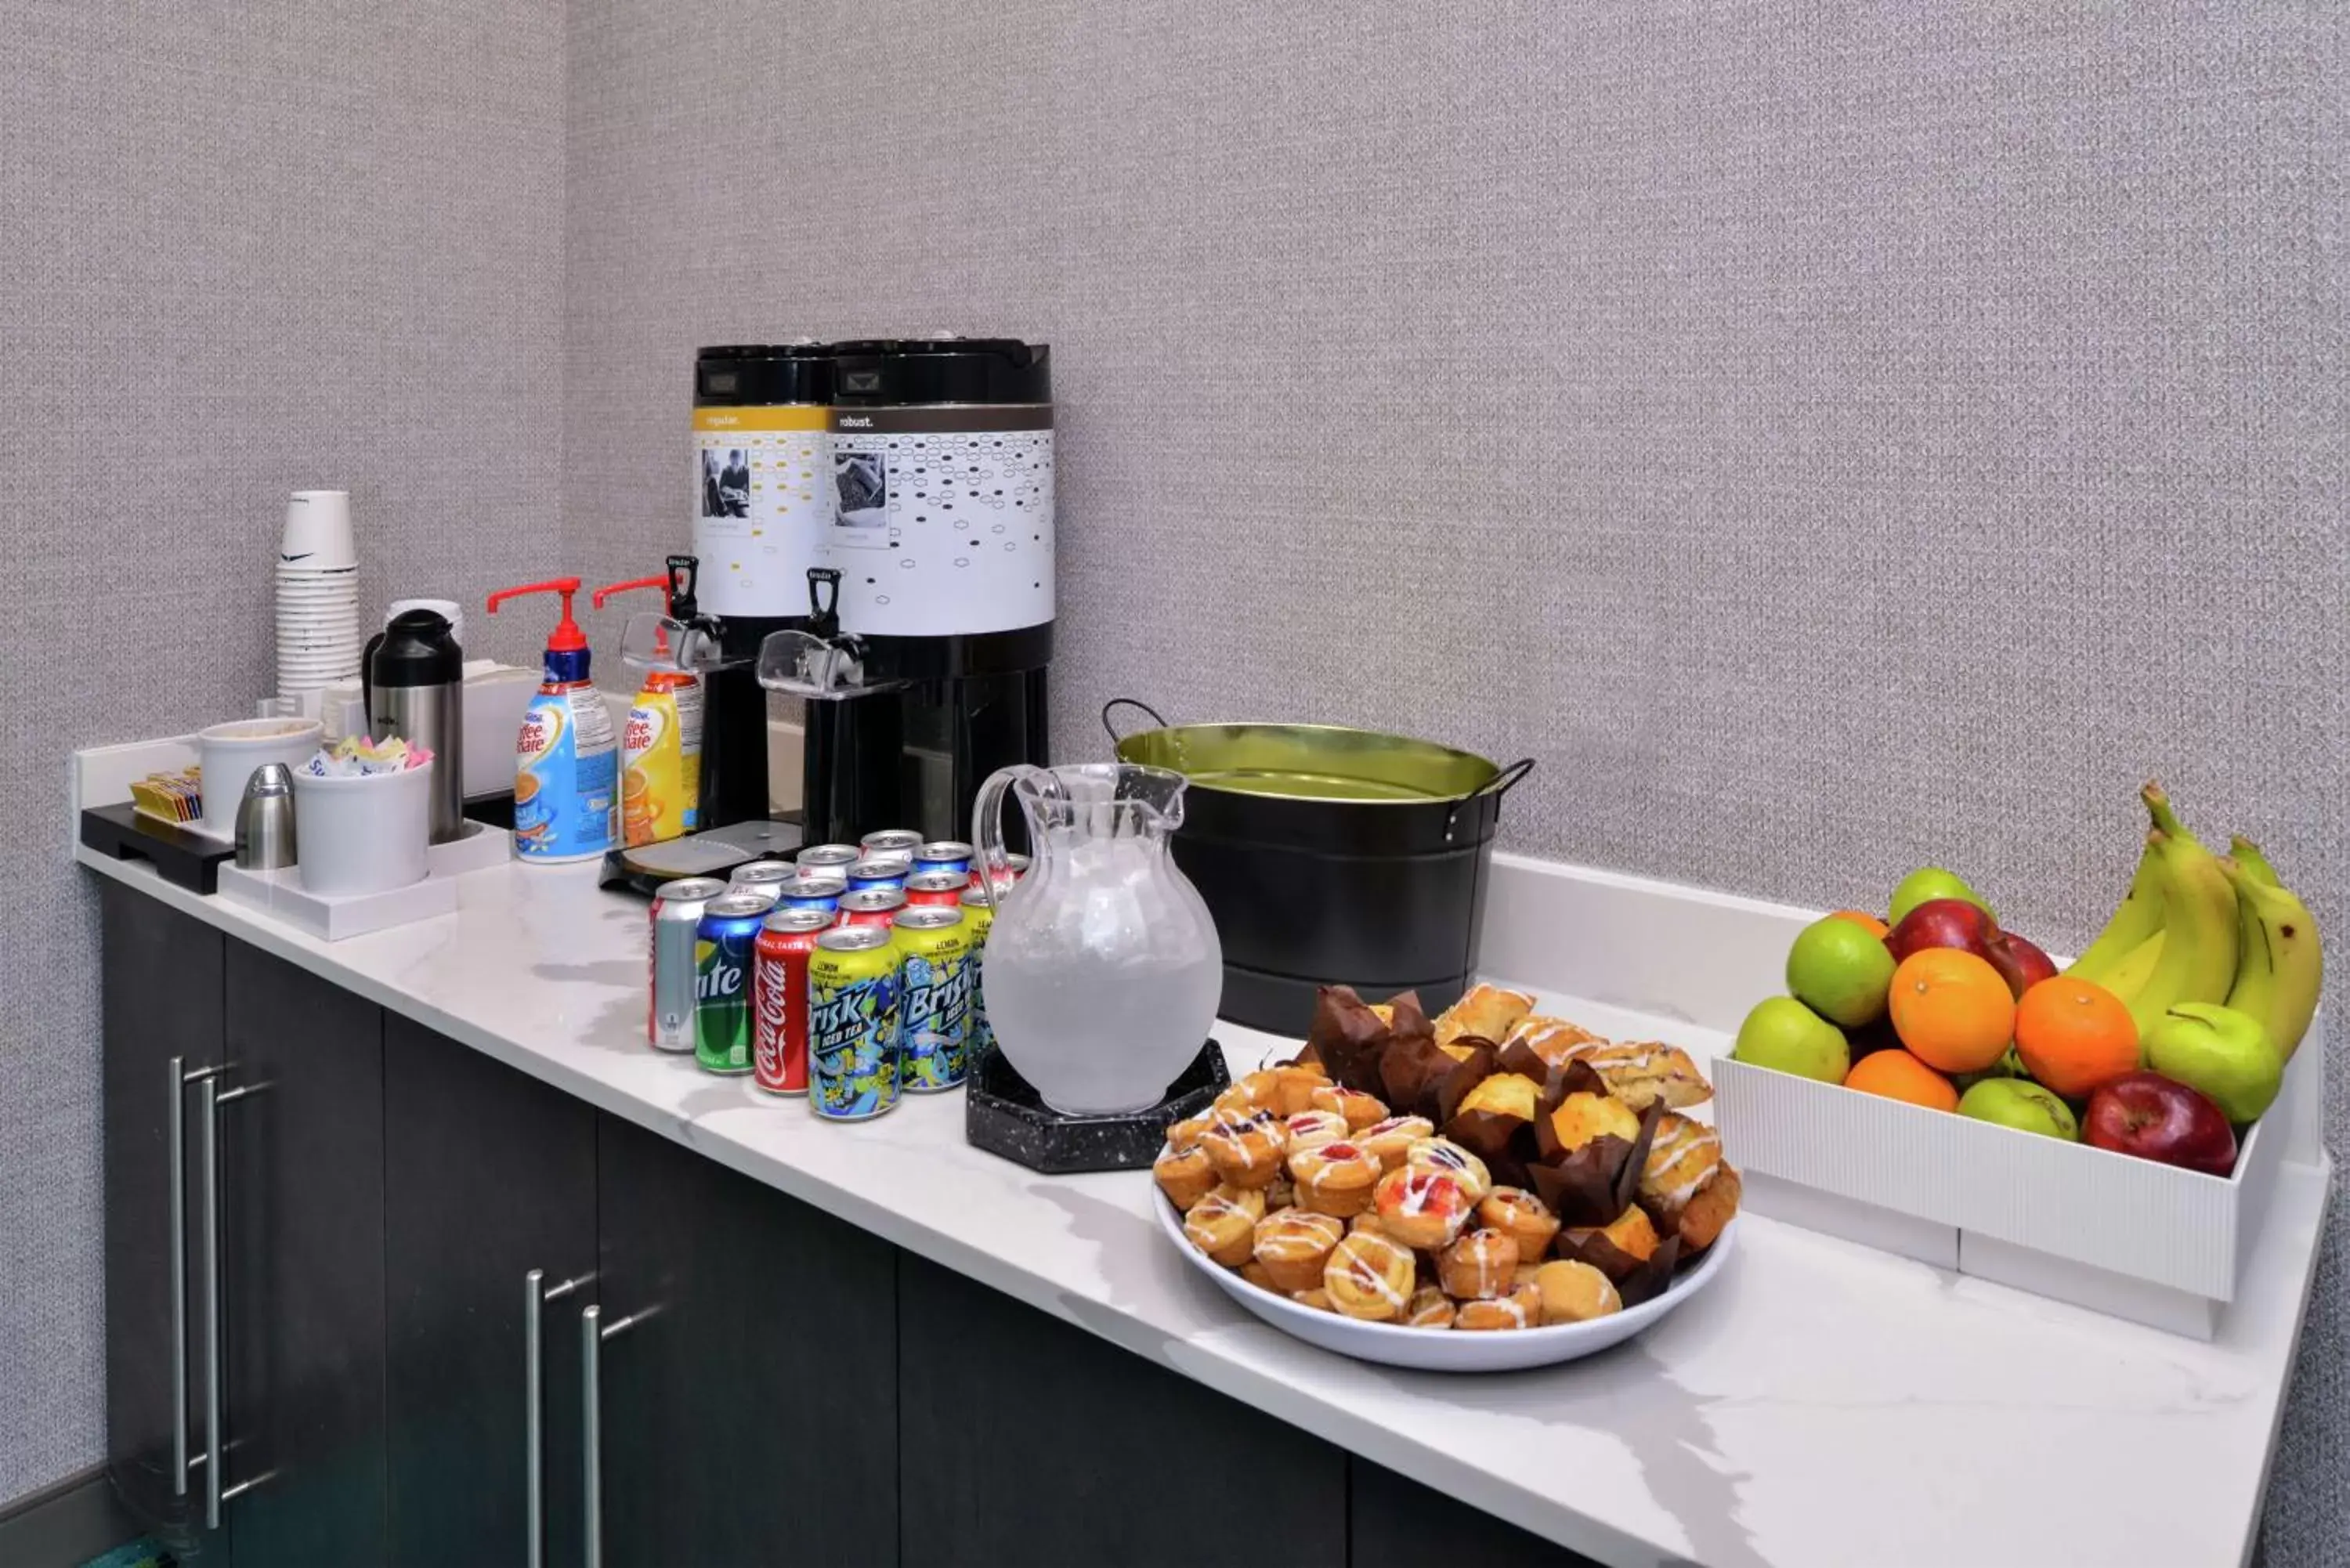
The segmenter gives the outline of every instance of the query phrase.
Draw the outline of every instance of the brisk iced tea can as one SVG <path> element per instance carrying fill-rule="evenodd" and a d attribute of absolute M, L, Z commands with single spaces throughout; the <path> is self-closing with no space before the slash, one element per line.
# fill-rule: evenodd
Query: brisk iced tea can
<path fill-rule="evenodd" d="M 798 850 L 795 862 L 803 873 L 818 872 L 844 876 L 847 867 L 865 857 L 864 853 L 858 846 L 841 844 L 832 844 L 810 846 Z"/>
<path fill-rule="evenodd" d="M 738 888 L 772 888 L 792 880 L 797 876 L 797 867 L 790 863 L 775 860 L 757 860 L 737 867 L 730 874 L 729 886 Z"/>
<path fill-rule="evenodd" d="M 821 1118 L 841 1121 L 864 1120 L 892 1110 L 899 1098 L 899 958 L 889 930 L 875 927 L 844 927 L 822 931 L 809 960 L 808 1078 L 810 1108 Z"/>
<path fill-rule="evenodd" d="M 946 869 L 918 870 L 907 878 L 904 888 L 907 905 L 910 909 L 925 907 L 961 909 L 962 893 L 968 885 L 967 873 Z"/>
<path fill-rule="evenodd" d="M 902 889 L 910 872 L 910 861 L 899 857 L 869 856 L 847 868 L 846 878 L 849 891 L 860 891 L 879 888 Z"/>
<path fill-rule="evenodd" d="M 906 906 L 906 896 L 901 890 L 891 888 L 870 888 L 846 892 L 838 899 L 837 924 L 843 927 L 879 927 L 886 929 L 893 924 L 898 913 Z"/>
<path fill-rule="evenodd" d="M 750 995 L 755 941 L 773 898 L 757 892 L 731 891 L 712 898 L 704 909 L 695 935 L 696 971 L 695 1054 L 699 1066 L 713 1074 L 736 1075 L 751 1072 Z"/>
<path fill-rule="evenodd" d="M 968 1076 L 969 946 L 961 909 L 928 908 L 907 909 L 896 919 L 892 940 L 899 954 L 900 1083 L 907 1093 L 934 1093 L 961 1086 Z"/>
<path fill-rule="evenodd" d="M 915 850 L 922 845 L 923 839 L 919 833 L 906 829 L 892 829 L 865 834 L 860 840 L 860 846 L 868 857 L 900 857 L 910 860 Z"/>
<path fill-rule="evenodd" d="M 676 1054 L 695 1050 L 697 928 L 707 903 L 726 891 L 726 885 L 712 877 L 692 877 L 666 882 L 657 889 L 650 908 L 648 1043 L 655 1049 Z"/>
<path fill-rule="evenodd" d="M 833 917 L 829 910 L 779 909 L 766 916 L 754 944 L 753 982 L 753 1052 L 754 1081 L 758 1088 L 772 1094 L 795 1096 L 807 1094 L 808 964 L 820 932 L 831 929 Z"/>
<path fill-rule="evenodd" d="M 967 1057 L 975 1069 L 984 1051 L 993 1046 L 993 1034 L 987 1017 L 983 990 L 984 952 L 996 913 L 986 891 L 976 885 L 965 888 L 962 899 L 969 956 Z"/>
<path fill-rule="evenodd" d="M 972 868 L 974 854 L 972 846 L 967 843 L 941 840 L 923 844 L 913 852 L 912 862 L 915 872 L 949 871 L 967 878 Z"/>
<path fill-rule="evenodd" d="M 828 914 L 836 912 L 839 898 L 847 889 L 846 879 L 837 875 L 803 872 L 794 879 L 779 885 L 776 908 L 801 910 L 821 910 Z"/>

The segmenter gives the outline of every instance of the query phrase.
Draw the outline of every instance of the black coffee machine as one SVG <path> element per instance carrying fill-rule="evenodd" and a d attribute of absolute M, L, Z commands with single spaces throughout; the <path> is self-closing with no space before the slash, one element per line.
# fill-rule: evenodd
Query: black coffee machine
<path fill-rule="evenodd" d="M 970 807 L 980 783 L 999 766 L 1047 761 L 1046 677 L 1055 615 L 1053 417 L 1047 348 L 1014 340 L 944 337 L 702 348 L 696 360 L 693 470 L 694 556 L 674 604 L 707 635 L 684 645 L 717 650 L 706 672 L 700 835 L 614 856 L 606 881 L 641 887 L 817 842 L 851 842 L 878 828 L 911 827 L 932 838 L 971 838 Z M 812 697 L 804 682 L 769 682 L 805 700 L 801 805 L 771 819 L 766 691 L 760 685 L 759 653 L 778 632 L 800 652 L 820 639 L 818 665 L 848 677 Z"/>
<path fill-rule="evenodd" d="M 809 576 L 811 629 L 854 653 L 866 693 L 806 702 L 804 819 L 811 840 L 845 843 L 878 827 L 907 826 L 931 836 L 970 841 L 972 800 L 987 774 L 1012 763 L 1044 763 L 1048 751 L 1047 684 L 1055 618 L 1055 469 L 1048 348 L 1015 340 L 935 337 L 836 344 L 831 429 L 835 514 L 821 561 Z"/>

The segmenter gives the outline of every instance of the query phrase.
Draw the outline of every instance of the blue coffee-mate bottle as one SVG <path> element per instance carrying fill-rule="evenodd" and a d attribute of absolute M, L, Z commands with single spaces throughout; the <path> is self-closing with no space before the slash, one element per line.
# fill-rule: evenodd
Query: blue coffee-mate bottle
<path fill-rule="evenodd" d="M 500 590 L 489 596 L 486 608 L 494 615 L 504 600 L 525 594 L 554 593 L 562 598 L 561 620 L 546 643 L 543 680 L 525 714 L 516 744 L 515 842 L 517 857 L 529 862 L 554 863 L 598 858 L 619 844 L 619 746 L 609 711 L 589 677 L 590 650 L 572 615 L 572 600 L 582 581 L 574 576 Z"/>

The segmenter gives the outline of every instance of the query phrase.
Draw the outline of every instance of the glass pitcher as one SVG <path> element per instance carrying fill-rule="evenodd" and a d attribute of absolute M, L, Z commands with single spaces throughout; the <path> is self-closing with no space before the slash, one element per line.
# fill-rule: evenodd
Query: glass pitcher
<path fill-rule="evenodd" d="M 1117 1114 L 1151 1107 L 1195 1057 L 1209 1036 L 1221 993 L 1222 945 L 1206 905 L 1170 857 L 1167 839 L 1182 820 L 1183 775 L 1164 769 L 1131 764 L 1100 763 L 1000 769 L 983 783 L 974 804 L 974 824 L 986 886 L 997 906 L 982 967 L 982 994 L 997 1047 L 1052 1108 L 1071 1115 Z M 1001 808 L 1007 790 L 1019 801 L 1030 830 L 1035 863 L 1022 881 L 998 888 L 993 873 L 1005 864 Z"/>

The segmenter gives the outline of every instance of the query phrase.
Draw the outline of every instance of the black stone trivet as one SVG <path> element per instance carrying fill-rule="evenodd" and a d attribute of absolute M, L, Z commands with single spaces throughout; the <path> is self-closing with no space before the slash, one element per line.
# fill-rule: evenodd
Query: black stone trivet
<path fill-rule="evenodd" d="M 137 857 L 152 861 L 162 879 L 203 895 L 215 894 L 219 865 L 234 857 L 233 843 L 140 815 L 130 802 L 85 809 L 80 815 L 79 836 L 82 845 L 119 859 Z"/>
<path fill-rule="evenodd" d="M 1170 1123 L 1203 1112 L 1231 1082 L 1220 1047 L 1211 1038 L 1159 1105 L 1141 1111 L 1115 1116 L 1070 1116 L 1051 1109 L 998 1051 L 989 1048 L 975 1067 L 966 1095 L 966 1138 L 971 1145 L 1046 1174 L 1147 1168 L 1157 1156 Z"/>

